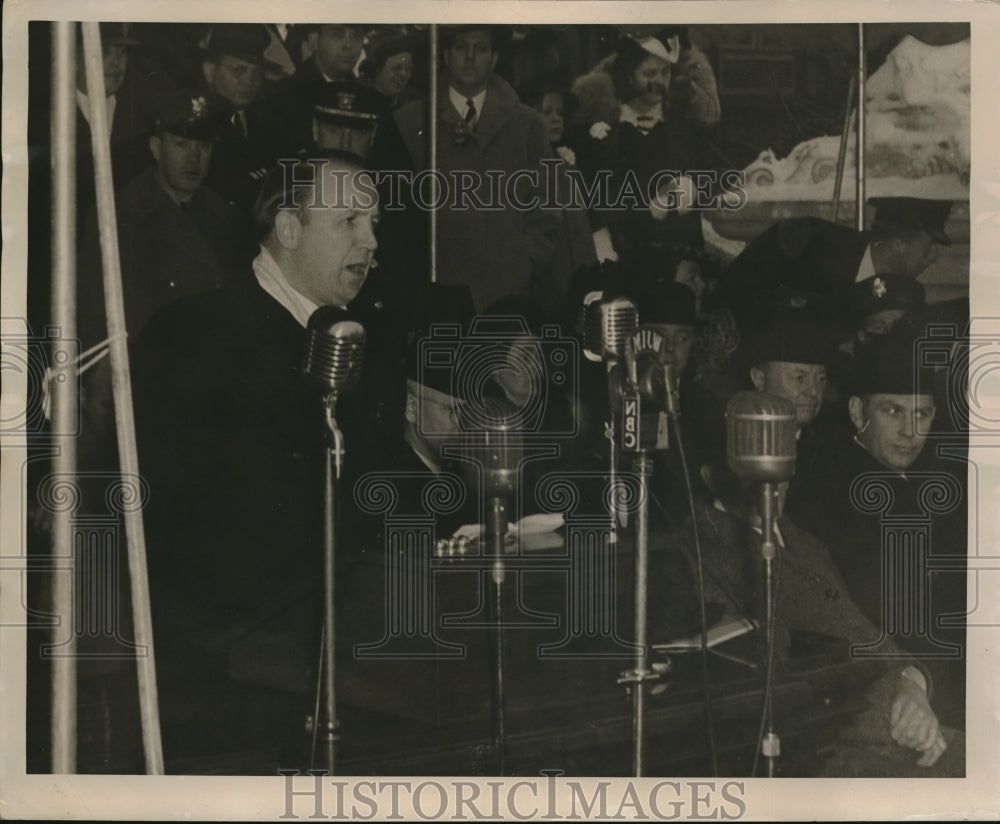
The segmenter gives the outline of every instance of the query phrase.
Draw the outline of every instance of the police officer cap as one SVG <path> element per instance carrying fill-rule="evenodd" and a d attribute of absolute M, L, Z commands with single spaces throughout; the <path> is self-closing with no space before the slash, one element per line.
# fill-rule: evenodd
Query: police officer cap
<path fill-rule="evenodd" d="M 871 394 L 890 394 L 903 395 L 932 393 L 932 370 L 920 365 L 918 341 L 911 335 L 890 334 L 873 340 L 861 348 L 857 353 L 851 381 L 852 394 L 860 396 Z"/>
<path fill-rule="evenodd" d="M 885 198 L 873 198 L 869 201 L 876 207 L 873 222 L 873 228 L 903 226 L 915 227 L 928 233 L 937 242 L 943 245 L 950 245 L 951 241 L 943 229 L 951 210 L 951 201 L 908 197 L 887 197 Z"/>
<path fill-rule="evenodd" d="M 747 362 L 751 366 L 768 362 L 779 362 L 828 365 L 833 358 L 837 342 L 837 334 L 827 312 L 823 311 L 822 304 L 792 302 L 760 310 L 750 321 L 744 331 L 744 352 Z"/>
<path fill-rule="evenodd" d="M 851 286 L 850 306 L 853 316 L 859 321 L 870 315 L 883 311 L 892 310 L 914 311 L 925 305 L 925 290 L 922 284 L 911 277 L 888 274 L 868 278 Z"/>
<path fill-rule="evenodd" d="M 215 140 L 218 136 L 218 121 L 205 95 L 193 91 L 175 90 L 166 97 L 161 105 L 155 120 L 156 129 L 187 139 L 198 140 Z"/>
<path fill-rule="evenodd" d="M 307 94 L 312 102 L 314 116 L 318 122 L 344 126 L 350 128 L 361 129 L 374 127 L 378 119 L 386 110 L 385 99 L 377 92 L 359 81 L 343 81 L 314 83 Z"/>

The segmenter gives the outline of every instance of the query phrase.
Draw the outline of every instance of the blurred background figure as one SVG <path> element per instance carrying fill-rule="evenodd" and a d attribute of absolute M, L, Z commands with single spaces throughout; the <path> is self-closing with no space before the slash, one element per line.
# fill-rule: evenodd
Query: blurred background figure
<path fill-rule="evenodd" d="M 420 96 L 409 86 L 413 75 L 416 51 L 421 47 L 421 39 L 415 34 L 407 34 L 394 29 L 372 33 L 364 47 L 364 58 L 359 67 L 359 77 L 388 99 L 393 109 Z"/>

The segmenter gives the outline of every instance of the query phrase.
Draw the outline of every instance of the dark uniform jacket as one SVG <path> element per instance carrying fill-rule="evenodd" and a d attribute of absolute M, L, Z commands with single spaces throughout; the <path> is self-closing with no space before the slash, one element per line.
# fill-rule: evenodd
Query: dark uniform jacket
<path fill-rule="evenodd" d="M 127 327 L 131 335 L 138 335 L 157 309 L 179 298 L 218 287 L 234 279 L 236 271 L 243 272 L 257 249 L 249 219 L 242 212 L 224 201 L 212 190 L 200 186 L 190 201 L 182 206 L 171 199 L 158 182 L 154 168 L 148 168 L 118 192 L 116 204 L 118 235 Z M 97 342 L 107 336 L 100 251 L 95 216 L 85 230 L 80 270 L 81 286 L 79 317 L 79 329 L 84 347 Z"/>

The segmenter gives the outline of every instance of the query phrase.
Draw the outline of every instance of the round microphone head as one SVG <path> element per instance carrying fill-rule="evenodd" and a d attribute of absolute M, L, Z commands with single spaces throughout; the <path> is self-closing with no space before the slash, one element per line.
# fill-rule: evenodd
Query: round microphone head
<path fill-rule="evenodd" d="M 310 317 L 307 327 L 307 339 L 303 362 L 303 374 L 311 381 L 330 391 L 342 392 L 350 390 L 358 383 L 363 364 L 366 335 L 364 328 L 347 310 L 332 306 L 325 306 L 317 309 Z"/>
<path fill-rule="evenodd" d="M 737 394 L 730 399 L 726 409 L 727 431 L 727 457 L 730 468 L 739 477 L 761 483 L 778 483 L 789 479 L 795 474 L 797 445 L 796 436 L 797 428 L 794 404 L 784 398 L 768 393 L 756 391 L 745 391 Z"/>
<path fill-rule="evenodd" d="M 638 310 L 635 303 L 630 297 L 618 296 L 604 299 L 601 305 L 601 323 L 603 346 L 602 354 L 606 358 L 613 358 L 618 359 L 623 358 L 627 339 L 636 332 L 638 325 Z"/>

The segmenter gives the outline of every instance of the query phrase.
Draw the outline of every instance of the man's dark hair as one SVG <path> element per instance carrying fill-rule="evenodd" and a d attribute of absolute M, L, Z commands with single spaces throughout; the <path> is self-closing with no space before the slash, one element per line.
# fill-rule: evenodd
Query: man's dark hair
<path fill-rule="evenodd" d="M 263 241 L 274 228 L 276 216 L 281 209 L 294 209 L 302 225 L 309 225 L 309 209 L 316 200 L 316 184 L 330 166 L 352 173 L 363 171 L 357 157 L 350 153 L 336 150 L 316 154 L 307 158 L 299 158 L 293 163 L 280 164 L 269 172 L 263 181 L 253 208 L 253 216 L 258 240 Z"/>

